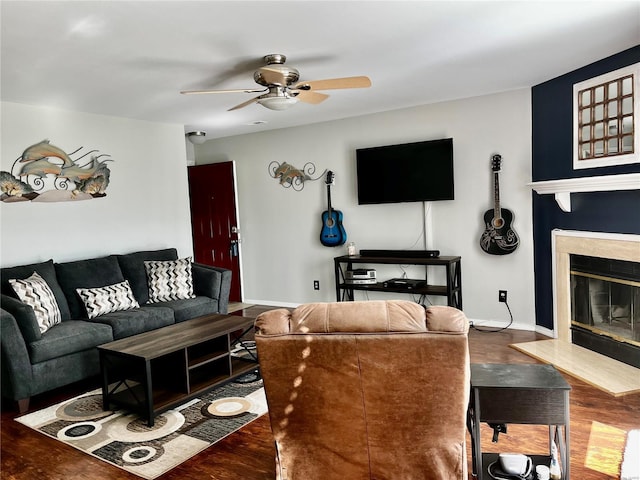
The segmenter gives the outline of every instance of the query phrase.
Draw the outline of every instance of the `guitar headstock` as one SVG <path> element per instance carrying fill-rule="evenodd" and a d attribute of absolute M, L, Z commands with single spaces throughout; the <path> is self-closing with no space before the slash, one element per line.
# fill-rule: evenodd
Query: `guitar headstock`
<path fill-rule="evenodd" d="M 491 158 L 491 162 L 492 172 L 496 172 L 500 171 L 501 165 L 501 161 L 502 159 L 500 154 L 493 154 Z"/>
<path fill-rule="evenodd" d="M 328 171 L 326 175 L 325 183 L 328 185 L 334 185 L 335 179 L 335 175 L 332 171 Z"/>

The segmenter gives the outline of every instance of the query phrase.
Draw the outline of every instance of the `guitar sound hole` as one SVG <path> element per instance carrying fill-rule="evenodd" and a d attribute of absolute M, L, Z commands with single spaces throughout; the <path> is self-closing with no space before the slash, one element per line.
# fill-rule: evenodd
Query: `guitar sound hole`
<path fill-rule="evenodd" d="M 494 219 L 493 224 L 495 229 L 496 228 L 502 228 L 504 225 L 504 220 L 501 218 L 497 219 Z"/>
<path fill-rule="evenodd" d="M 332 228 L 334 226 L 334 222 L 332 218 L 331 218 L 326 221 L 326 225 L 328 228 Z"/>

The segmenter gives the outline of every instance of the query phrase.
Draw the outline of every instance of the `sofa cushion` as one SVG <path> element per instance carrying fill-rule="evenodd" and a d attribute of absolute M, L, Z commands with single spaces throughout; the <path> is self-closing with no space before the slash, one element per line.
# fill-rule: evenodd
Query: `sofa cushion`
<path fill-rule="evenodd" d="M 144 306 L 138 309 L 114 312 L 94 318 L 90 322 L 102 323 L 110 326 L 113 332 L 113 338 L 118 339 L 141 333 L 163 327 L 174 323 L 174 313 L 170 308 L 162 307 L 157 307 L 153 308 Z"/>
<path fill-rule="evenodd" d="M 9 283 L 8 279 L 24 279 L 36 272 L 45 280 L 55 296 L 61 315 L 62 320 L 66 320 L 70 318 L 70 313 L 68 304 L 64 293 L 58 281 L 53 260 L 21 266 L 2 268 L 0 271 L 0 287 L 1 293 L 10 296 L 14 298 L 18 298 L 15 292 Z"/>
<path fill-rule="evenodd" d="M 33 309 L 40 332 L 44 333 L 52 326 L 61 322 L 61 314 L 53 292 L 45 280 L 35 271 L 31 276 L 25 279 L 8 279 L 10 283 L 20 300 L 31 307 Z"/>
<path fill-rule="evenodd" d="M 77 289 L 78 294 L 83 302 L 88 318 L 91 319 L 101 315 L 117 311 L 130 310 L 134 308 L 139 308 L 139 304 L 134 297 L 128 281 L 127 280 L 117 284 L 89 289 Z"/>
<path fill-rule="evenodd" d="M 144 263 L 147 274 L 147 279 L 149 287 L 149 303 L 153 303 L 192 298 L 195 297 L 193 290 L 193 280 L 191 264 L 191 258 L 185 258 L 183 259 L 168 261 L 145 261 Z"/>
<path fill-rule="evenodd" d="M 142 251 L 116 256 L 124 276 L 129 282 L 135 297 L 140 305 L 146 304 L 149 298 L 148 293 L 149 287 L 148 287 L 146 270 L 144 265 L 144 261 L 159 261 L 176 260 L 178 257 L 176 248 L 147 251 Z"/>
<path fill-rule="evenodd" d="M 173 310 L 176 323 L 202 316 L 219 312 L 218 300 L 203 296 L 199 296 L 194 298 L 169 301 L 160 303 L 156 303 L 145 305 L 149 308 L 155 308 L 159 307 L 163 308 L 168 307 Z"/>
<path fill-rule="evenodd" d="M 53 326 L 38 340 L 34 341 L 29 344 L 31 363 L 34 364 L 59 357 L 69 354 L 93 348 L 113 340 L 111 328 L 106 325 L 97 324 L 86 321 L 79 321 L 69 320 Z"/>
<path fill-rule="evenodd" d="M 55 268 L 59 283 L 66 297 L 70 310 L 71 318 L 76 319 L 87 318 L 84 306 L 76 290 L 79 288 L 90 288 L 101 287 L 122 282 L 125 280 L 117 260 L 114 255 L 105 257 L 55 264 Z"/>
<path fill-rule="evenodd" d="M 32 365 L 32 377 L 34 381 L 30 385 L 30 396 L 38 394 L 85 379 L 96 376 L 100 374 L 100 364 L 98 351 L 95 347 L 85 350 L 54 358 L 50 360 Z"/>

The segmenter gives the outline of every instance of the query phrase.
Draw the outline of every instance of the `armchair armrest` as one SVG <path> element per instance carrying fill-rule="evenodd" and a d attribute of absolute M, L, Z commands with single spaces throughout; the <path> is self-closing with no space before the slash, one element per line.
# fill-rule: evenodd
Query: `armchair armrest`
<path fill-rule="evenodd" d="M 35 315 L 33 308 L 24 303 L 18 299 L 2 294 L 0 306 L 13 317 L 23 336 L 27 343 L 30 343 L 41 338 L 41 333 Z"/>
<path fill-rule="evenodd" d="M 218 300 L 218 305 L 219 313 L 227 314 L 228 308 L 229 296 L 230 290 L 231 276 L 232 272 L 227 269 L 195 263 L 192 263 L 192 271 L 194 286 L 194 294 L 206 296 Z"/>
<path fill-rule="evenodd" d="M 27 398 L 31 396 L 30 387 L 33 383 L 31 365 L 27 347 L 22 334 L 13 315 L 3 308 L 0 311 L 0 343 L 2 375 L 1 374 L 2 390 L 2 395 L 15 400 L 19 400 Z M 3 307 L 4 305 L 4 295 L 3 297 Z"/>

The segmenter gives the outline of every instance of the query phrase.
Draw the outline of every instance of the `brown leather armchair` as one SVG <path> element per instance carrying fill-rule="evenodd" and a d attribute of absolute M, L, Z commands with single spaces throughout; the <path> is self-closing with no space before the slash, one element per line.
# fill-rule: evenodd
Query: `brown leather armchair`
<path fill-rule="evenodd" d="M 256 320 L 256 342 L 276 448 L 277 478 L 283 480 L 353 480 L 368 479 L 411 480 L 416 479 L 443 480 L 468 478 L 465 443 L 469 382 L 468 321 L 462 312 L 452 307 L 436 306 L 425 308 L 409 301 L 366 301 L 362 302 L 320 303 L 301 305 L 293 311 L 278 309 L 262 313 Z"/>

